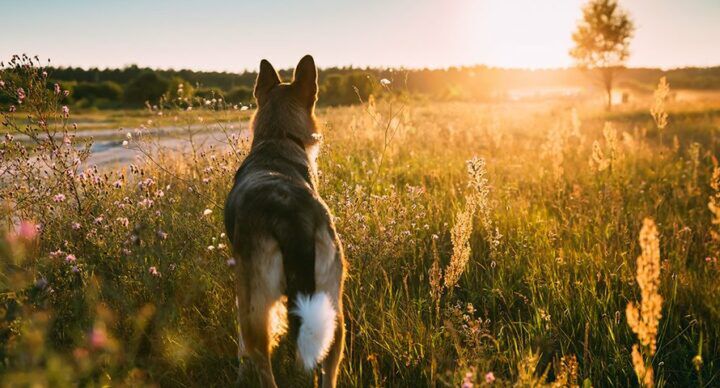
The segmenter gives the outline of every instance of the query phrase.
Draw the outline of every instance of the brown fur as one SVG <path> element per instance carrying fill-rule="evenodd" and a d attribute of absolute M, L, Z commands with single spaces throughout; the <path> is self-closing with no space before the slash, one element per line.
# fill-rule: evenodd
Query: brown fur
<path fill-rule="evenodd" d="M 240 333 L 238 354 L 251 359 L 258 369 L 262 386 L 276 387 L 270 360 L 275 338 L 272 325 L 274 310 L 287 301 L 290 312 L 298 292 L 308 296 L 318 292 L 326 292 L 337 314 L 337 325 L 332 344 L 322 363 L 322 387 L 335 387 L 344 343 L 344 321 L 342 295 L 346 264 L 329 210 L 316 191 L 314 164 L 307 152 L 318 143 L 313 108 L 317 97 L 317 73 L 312 57 L 306 56 L 298 63 L 293 83 L 283 83 L 268 61 L 262 60 L 255 90 L 258 107 L 252 125 L 254 138 L 250 153 L 236 174 L 235 184 L 227 200 L 225 214 L 226 229 L 237 259 L 236 288 Z M 289 330 L 292 340 L 298 335 L 299 318 L 289 313 Z"/>

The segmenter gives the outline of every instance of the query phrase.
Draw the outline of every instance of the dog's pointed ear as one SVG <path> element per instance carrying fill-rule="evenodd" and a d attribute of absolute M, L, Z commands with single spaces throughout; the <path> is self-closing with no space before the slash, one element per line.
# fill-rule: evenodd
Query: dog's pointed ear
<path fill-rule="evenodd" d="M 256 81 L 254 91 L 254 95 L 258 103 L 258 104 L 262 103 L 271 89 L 281 83 L 281 80 L 278 74 L 269 61 L 263 59 L 260 63 L 260 69 Z"/>
<path fill-rule="evenodd" d="M 308 106 L 313 106 L 317 99 L 318 87 L 317 81 L 318 77 L 317 69 L 313 57 L 309 55 L 305 55 L 299 62 L 294 72 L 294 77 L 293 84 L 298 94 L 302 101 L 307 103 Z"/>

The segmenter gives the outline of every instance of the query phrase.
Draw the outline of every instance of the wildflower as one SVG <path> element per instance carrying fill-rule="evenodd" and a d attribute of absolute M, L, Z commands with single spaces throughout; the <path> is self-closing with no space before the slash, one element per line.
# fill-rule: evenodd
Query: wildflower
<path fill-rule="evenodd" d="M 202 216 L 207 216 L 211 214 L 212 214 L 212 210 L 208 208 L 204 210 L 202 214 L 204 215 Z"/>
<path fill-rule="evenodd" d="M 92 347 L 98 349 L 103 348 L 107 345 L 108 339 L 107 333 L 103 324 L 96 324 L 93 329 L 90 335 L 90 343 Z"/>
<path fill-rule="evenodd" d="M 57 83 L 55 83 L 54 86 L 54 92 L 57 96 L 58 95 L 61 93 L 61 89 L 59 84 Z"/>
<path fill-rule="evenodd" d="M 220 236 L 221 238 L 225 238 L 226 236 L 226 234 L 225 233 L 221 233 Z"/>
<path fill-rule="evenodd" d="M 57 194 L 53 197 L 53 201 L 57 203 L 64 202 L 66 198 L 66 197 L 64 194 L 60 193 L 58 194 Z"/>
<path fill-rule="evenodd" d="M 103 222 L 104 220 L 105 219 L 101 216 L 97 217 L 96 217 L 94 221 L 97 224 L 99 224 Z"/>
<path fill-rule="evenodd" d="M 154 276 L 159 277 L 161 275 L 160 273 L 155 266 L 150 266 L 148 270 L 151 275 Z"/>
<path fill-rule="evenodd" d="M 63 93 L 64 96 L 67 97 L 69 96 L 70 92 L 69 90 L 64 90 Z"/>
<path fill-rule="evenodd" d="M 10 113 L 12 113 L 16 111 L 16 109 L 15 105 L 10 105 L 9 110 Z"/>
<path fill-rule="evenodd" d="M 73 254 L 69 254 L 65 256 L 65 261 L 69 263 L 75 263 L 76 261 L 77 260 L 75 255 Z"/>
<path fill-rule="evenodd" d="M 391 81 L 386 78 L 382 78 L 380 81 L 380 83 L 384 86 L 390 85 L 391 83 Z"/>
<path fill-rule="evenodd" d="M 127 140 L 124 140 L 122 143 L 123 146 L 128 146 L 128 144 L 129 144 Z"/>
<path fill-rule="evenodd" d="M 233 258 L 231 258 L 226 261 L 226 264 L 231 267 L 236 265 L 236 260 Z"/>
<path fill-rule="evenodd" d="M 119 217 L 115 220 L 121 225 L 126 228 L 128 227 L 129 223 L 129 222 L 128 218 L 124 217 Z"/>
<path fill-rule="evenodd" d="M 697 372 L 698 371 L 699 372 L 701 370 L 703 363 L 702 355 L 698 354 L 694 357 L 693 356 L 692 362 Z"/>
<path fill-rule="evenodd" d="M 6 83 L 2 80 L 0 80 L 0 88 L 4 88 L 5 84 Z"/>
<path fill-rule="evenodd" d="M 144 208 L 149 208 L 153 206 L 154 202 L 153 200 L 148 198 L 144 198 L 144 199 L 138 202 L 138 205 Z"/>
<path fill-rule="evenodd" d="M 48 285 L 48 281 L 44 278 L 39 278 L 35 283 L 35 287 L 39 289 L 43 289 Z"/>
<path fill-rule="evenodd" d="M 59 248 L 58 250 L 50 252 L 49 254 L 50 258 L 57 258 L 63 255 L 63 253 Z"/>
<path fill-rule="evenodd" d="M 81 228 L 81 224 L 77 222 L 73 222 L 71 225 L 71 228 L 74 230 L 79 230 Z"/>
<path fill-rule="evenodd" d="M 71 267 L 71 271 L 74 273 L 78 273 L 79 271 L 79 267 L 76 265 L 75 265 Z"/>
<path fill-rule="evenodd" d="M 217 248 L 219 249 L 223 249 L 227 246 L 225 244 L 221 243 L 217 245 Z"/>
<path fill-rule="evenodd" d="M 495 381 L 495 377 L 493 371 L 489 372 L 485 375 L 485 382 L 488 384 L 490 384 L 494 382 Z"/>
<path fill-rule="evenodd" d="M 16 236 L 23 240 L 28 241 L 35 239 L 38 233 L 38 226 L 33 223 L 34 222 L 24 220 L 20 222 L 16 229 Z"/>
<path fill-rule="evenodd" d="M 48 73 L 46 72 L 48 71 L 42 71 L 41 75 L 42 75 L 43 78 L 47 78 Z"/>
<path fill-rule="evenodd" d="M 23 88 L 19 88 L 18 87 L 17 92 L 18 103 L 22 104 L 23 100 L 27 97 Z"/>
<path fill-rule="evenodd" d="M 158 230 L 157 233 L 158 239 L 159 237 L 162 241 L 163 240 L 167 239 L 168 235 L 167 233 L 161 230 Z"/>
<path fill-rule="evenodd" d="M 239 109 L 242 111 L 246 111 L 250 108 L 247 106 L 243 106 Z"/>
<path fill-rule="evenodd" d="M 473 388 L 474 384 L 473 383 L 473 378 L 474 376 L 472 371 L 468 371 L 465 375 L 461 387 L 464 388 Z"/>
<path fill-rule="evenodd" d="M 63 117 L 68 118 L 70 110 L 69 110 L 68 106 L 62 106 L 62 111 Z"/>

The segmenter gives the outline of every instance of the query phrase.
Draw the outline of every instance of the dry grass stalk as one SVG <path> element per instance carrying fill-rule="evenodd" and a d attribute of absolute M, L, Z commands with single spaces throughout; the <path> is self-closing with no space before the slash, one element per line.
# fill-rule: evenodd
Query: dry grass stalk
<path fill-rule="evenodd" d="M 486 175 L 485 160 L 475 157 L 467 162 L 467 168 L 471 192 L 466 198 L 465 208 L 458 212 L 455 223 L 451 231 L 451 239 L 453 247 L 453 252 L 449 263 L 445 270 L 445 287 L 450 290 L 456 285 L 465 269 L 471 255 L 470 239 L 473 229 L 473 222 L 477 209 L 480 208 L 483 223 L 489 233 L 491 230 L 488 200 L 489 190 Z"/>
<path fill-rule="evenodd" d="M 669 95 L 670 89 L 666 79 L 667 78 L 662 76 L 654 93 L 654 103 L 650 110 L 652 116 L 659 130 L 663 130 L 668 124 L 668 114 L 666 110 L 666 103 Z"/>
<path fill-rule="evenodd" d="M 632 346 L 632 359 L 635 371 L 640 383 L 648 387 L 654 387 L 654 379 L 651 358 L 655 352 L 659 322 L 662 316 L 662 309 L 663 297 L 658 293 L 660 282 L 660 255 L 658 231 L 655 223 L 651 218 L 646 218 L 641 229 L 639 240 L 642 251 L 641 255 L 637 258 L 637 270 L 636 279 L 641 290 L 641 299 L 639 308 L 632 301 L 627 305 L 626 312 L 628 324 L 633 332 L 637 335 L 642 348 L 636 344 Z"/>

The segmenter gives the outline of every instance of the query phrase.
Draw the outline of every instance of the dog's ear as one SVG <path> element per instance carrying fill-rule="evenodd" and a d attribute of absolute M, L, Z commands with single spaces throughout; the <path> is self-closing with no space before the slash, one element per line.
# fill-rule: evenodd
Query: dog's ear
<path fill-rule="evenodd" d="M 318 87 L 317 81 L 318 75 L 315 63 L 313 57 L 309 55 L 305 55 L 299 62 L 294 72 L 294 76 L 293 85 L 301 100 L 307 104 L 307 106 L 313 106 L 317 99 Z"/>
<path fill-rule="evenodd" d="M 258 103 L 258 105 L 262 103 L 271 89 L 281 83 L 279 75 L 273 67 L 267 60 L 263 59 L 260 64 L 260 69 L 257 77 L 254 91 L 254 95 Z"/>

